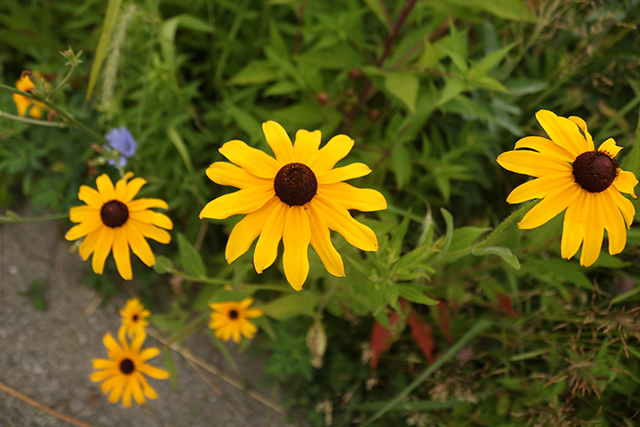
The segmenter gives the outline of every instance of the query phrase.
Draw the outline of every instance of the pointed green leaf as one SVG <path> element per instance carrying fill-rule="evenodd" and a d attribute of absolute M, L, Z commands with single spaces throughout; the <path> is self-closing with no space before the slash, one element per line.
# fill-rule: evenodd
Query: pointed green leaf
<path fill-rule="evenodd" d="M 263 312 L 266 315 L 274 319 L 282 321 L 290 318 L 303 315 L 309 316 L 313 316 L 315 307 L 317 300 L 309 293 L 299 292 L 297 293 L 289 294 L 275 300 L 263 306 L 259 307 Z"/>
<path fill-rule="evenodd" d="M 178 234 L 178 240 L 180 260 L 183 268 L 190 275 L 200 278 L 206 278 L 206 272 L 204 264 L 199 254 L 196 250 L 187 240 L 182 234 Z"/>
<path fill-rule="evenodd" d="M 440 302 L 430 298 L 426 296 L 416 287 L 412 285 L 406 284 L 398 284 L 399 294 L 404 298 L 412 302 L 427 305 L 436 305 Z"/>
<path fill-rule="evenodd" d="M 519 261 L 509 248 L 503 247 L 484 247 L 482 248 L 478 248 L 472 251 L 472 254 L 477 256 L 491 254 L 497 255 L 503 259 L 508 264 L 519 271 L 520 265 Z"/>
<path fill-rule="evenodd" d="M 416 105 L 419 88 L 419 79 L 414 73 L 410 72 L 392 71 L 394 72 L 386 72 L 384 83 L 387 91 L 404 103 L 408 110 L 414 115 L 416 115 Z"/>
<path fill-rule="evenodd" d="M 90 74 L 86 97 L 87 102 L 90 99 L 102 67 L 102 64 L 106 56 L 109 47 L 111 35 L 115 25 L 120 8 L 121 0 L 109 0 L 106 11 L 101 34 Z"/>

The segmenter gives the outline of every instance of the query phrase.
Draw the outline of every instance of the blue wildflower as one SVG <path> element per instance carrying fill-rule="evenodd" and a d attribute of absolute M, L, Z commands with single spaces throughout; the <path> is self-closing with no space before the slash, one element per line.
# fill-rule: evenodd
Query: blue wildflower
<path fill-rule="evenodd" d="M 113 159 L 108 160 L 108 163 L 119 168 L 125 167 L 127 163 L 127 159 L 134 155 L 137 147 L 137 143 L 126 127 L 120 126 L 121 127 L 112 129 L 105 137 L 109 144 L 109 146 L 105 146 L 105 149 L 114 150 L 121 154 L 117 161 Z"/>

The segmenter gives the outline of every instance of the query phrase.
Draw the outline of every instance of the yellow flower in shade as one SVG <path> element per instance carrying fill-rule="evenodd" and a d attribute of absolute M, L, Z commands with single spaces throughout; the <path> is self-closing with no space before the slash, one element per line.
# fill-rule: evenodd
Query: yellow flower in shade
<path fill-rule="evenodd" d="M 155 265 L 156 260 L 145 238 L 150 238 L 162 243 L 169 243 L 171 239 L 170 234 L 162 229 L 172 229 L 173 225 L 171 221 L 166 215 L 151 210 L 148 208 L 168 208 L 167 203 L 160 199 L 150 198 L 133 199 L 147 180 L 136 178 L 126 183 L 134 174 L 129 171 L 122 180 L 117 181 L 115 188 L 109 177 L 105 173 L 96 179 L 98 191 L 84 185 L 80 187 L 78 198 L 86 203 L 86 206 L 73 207 L 70 211 L 70 221 L 80 224 L 71 228 L 64 237 L 70 241 L 85 237 L 79 248 L 79 254 L 85 261 L 93 253 L 92 266 L 95 273 L 102 274 L 106 259 L 112 249 L 118 271 L 124 279 L 131 280 L 132 276 L 129 247 L 149 267 Z"/>
<path fill-rule="evenodd" d="M 254 254 L 254 267 L 259 274 L 275 261 L 280 240 L 284 243 L 283 261 L 286 278 L 294 289 L 301 290 L 309 271 L 308 244 L 312 245 L 330 274 L 341 277 L 345 275 L 343 261 L 331 242 L 329 229 L 337 231 L 351 244 L 363 250 L 375 252 L 378 248 L 377 238 L 371 229 L 355 220 L 347 210 L 375 211 L 387 208 L 386 200 L 377 190 L 356 188 L 342 181 L 368 175 L 371 171 L 364 163 L 355 163 L 337 168 L 333 167 L 350 152 L 355 142 L 346 135 L 335 136 L 320 149 L 321 131 L 298 130 L 294 146 L 285 130 L 277 122 L 269 121 L 262 126 L 266 140 L 275 154 L 275 158 L 238 140 L 227 142 L 218 151 L 234 164 L 216 161 L 207 170 L 207 176 L 217 184 L 238 187 L 239 191 L 219 197 L 208 203 L 200 213 L 200 218 L 224 219 L 235 214 L 247 214 L 232 230 L 226 248 L 226 261 L 230 263 L 246 252 L 259 235 Z"/>
<path fill-rule="evenodd" d="M 540 226 L 565 210 L 561 248 L 562 257 L 568 259 L 574 256 L 582 244 L 581 265 L 589 266 L 599 258 L 605 228 L 609 239 L 609 253 L 613 255 L 621 252 L 626 244 L 626 228 L 630 228 L 635 212 L 633 204 L 620 193 L 627 193 L 635 198 L 634 187 L 639 183 L 633 173 L 620 169 L 615 158 L 621 149 L 610 137 L 595 150 L 594 143 L 584 120 L 574 116 L 567 118 L 557 116 L 551 111 L 541 110 L 536 115 L 537 120 L 551 139 L 535 136 L 524 137 L 515 144 L 515 150 L 503 153 L 497 159 L 498 163 L 507 170 L 532 176 L 536 178 L 515 188 L 506 199 L 510 203 L 518 203 L 537 198 L 543 199 L 527 213 L 518 225 L 523 229 L 532 229 Z"/>
<path fill-rule="evenodd" d="M 171 375 L 166 370 L 160 369 L 147 364 L 146 362 L 160 353 L 159 348 L 147 348 L 140 351 L 146 337 L 145 333 L 136 335 L 129 345 L 125 336 L 124 328 L 120 328 L 118 336 L 120 343 L 119 345 L 109 332 L 102 338 L 107 351 L 109 359 L 93 359 L 93 367 L 96 371 L 89 376 L 92 382 L 103 382 L 100 386 L 103 393 L 109 395 L 108 400 L 112 403 L 116 403 L 121 399 L 125 407 L 131 407 L 132 397 L 140 405 L 145 403 L 145 397 L 151 399 L 157 399 L 157 393 L 147 382 L 144 374 L 157 379 L 167 379 Z"/>
<path fill-rule="evenodd" d="M 119 311 L 122 318 L 122 326 L 127 331 L 127 335 L 130 339 L 134 334 L 137 335 L 145 334 L 145 327 L 149 324 L 145 319 L 151 315 L 151 312 L 142 305 L 138 298 L 133 298 L 128 300 L 124 308 Z"/>
<path fill-rule="evenodd" d="M 255 325 L 248 320 L 250 318 L 256 318 L 262 316 L 262 311 L 258 309 L 248 309 L 253 303 L 253 298 L 247 298 L 240 302 L 211 303 L 210 306 L 214 311 L 211 315 L 211 320 L 208 326 L 215 331 L 215 336 L 227 342 L 231 337 L 236 343 L 240 342 L 242 335 L 250 339 L 252 339 L 257 329 Z"/>
<path fill-rule="evenodd" d="M 43 115 L 43 110 L 49 109 L 44 103 L 39 102 L 18 94 L 13 93 L 12 96 L 17 108 L 19 116 L 25 117 L 30 106 L 29 114 L 36 119 L 41 119 Z M 29 72 L 25 72 L 22 76 L 16 83 L 16 88 L 24 92 L 31 92 L 35 86 L 29 77 Z M 32 72 L 39 77 L 41 75 L 36 72 Z"/>

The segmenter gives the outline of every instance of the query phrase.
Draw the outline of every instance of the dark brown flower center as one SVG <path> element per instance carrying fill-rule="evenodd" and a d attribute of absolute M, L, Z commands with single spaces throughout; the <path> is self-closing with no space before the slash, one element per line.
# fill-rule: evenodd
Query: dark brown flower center
<path fill-rule="evenodd" d="M 301 206 L 309 202 L 316 194 L 318 185 L 316 177 L 312 170 L 306 165 L 299 163 L 290 163 L 281 168 L 274 180 L 274 186 L 275 192 L 282 202 L 292 206 Z"/>
<path fill-rule="evenodd" d="M 124 359 L 120 364 L 120 371 L 124 374 L 128 375 L 132 373 L 133 372 L 135 367 L 133 362 L 129 359 Z"/>
<path fill-rule="evenodd" d="M 132 317 L 132 321 L 135 322 L 139 321 L 138 320 L 138 315 L 136 314 L 135 313 Z"/>
<path fill-rule="evenodd" d="M 583 189 L 592 193 L 598 193 L 607 189 L 613 182 L 617 175 L 617 169 L 618 165 L 615 159 L 612 159 L 607 153 L 599 151 L 592 151 L 583 153 L 577 157 L 573 163 L 573 174 L 577 183 L 581 185 Z"/>
<path fill-rule="evenodd" d="M 102 221 L 106 226 L 113 228 L 119 227 L 126 223 L 129 216 L 129 212 L 127 206 L 123 203 L 117 200 L 113 200 L 104 204 L 101 209 L 100 213 Z"/>
<path fill-rule="evenodd" d="M 229 318 L 234 320 L 238 318 L 239 315 L 237 311 L 234 309 L 229 311 Z"/>

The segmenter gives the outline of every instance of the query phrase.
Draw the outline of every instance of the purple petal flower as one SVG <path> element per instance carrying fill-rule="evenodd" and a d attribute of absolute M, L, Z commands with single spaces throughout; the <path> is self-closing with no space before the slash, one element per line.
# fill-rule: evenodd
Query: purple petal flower
<path fill-rule="evenodd" d="M 110 164 L 119 167 L 124 167 L 127 163 L 127 159 L 134 155 L 137 147 L 137 143 L 129 131 L 123 126 L 119 126 L 121 127 L 112 129 L 105 137 L 109 144 L 105 148 L 119 152 L 122 156 L 119 158 L 117 163 L 112 159 L 107 162 Z"/>

